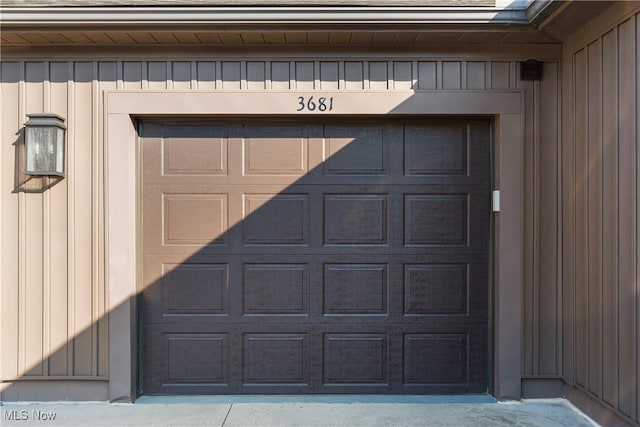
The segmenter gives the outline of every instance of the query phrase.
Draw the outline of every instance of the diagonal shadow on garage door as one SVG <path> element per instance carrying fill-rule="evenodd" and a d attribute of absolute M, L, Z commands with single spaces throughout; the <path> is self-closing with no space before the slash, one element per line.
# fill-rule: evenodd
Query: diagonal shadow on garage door
<path fill-rule="evenodd" d="M 141 301 L 140 392 L 146 394 L 304 393 L 482 393 L 487 391 L 487 342 L 490 157 L 491 120 L 482 118 L 376 119 L 356 118 L 335 120 L 202 119 L 186 121 L 148 120 L 141 123 L 143 264 Z"/>

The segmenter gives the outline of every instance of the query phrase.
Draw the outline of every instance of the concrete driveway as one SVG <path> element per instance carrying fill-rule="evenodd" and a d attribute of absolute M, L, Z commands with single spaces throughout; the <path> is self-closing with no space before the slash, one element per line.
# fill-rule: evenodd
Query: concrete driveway
<path fill-rule="evenodd" d="M 329 426 L 333 427 L 382 426 L 488 426 L 538 426 L 543 427 L 566 426 L 582 426 L 589 427 L 597 425 L 563 399 L 525 400 L 519 402 L 499 403 L 486 396 L 453 398 L 449 396 L 445 398 L 429 396 L 341 396 L 337 397 L 325 396 L 237 396 L 229 397 L 218 396 L 214 397 L 142 397 L 134 404 L 84 403 L 2 403 L 0 425 L 7 426 L 220 426 L 228 427 L 237 426 Z"/>

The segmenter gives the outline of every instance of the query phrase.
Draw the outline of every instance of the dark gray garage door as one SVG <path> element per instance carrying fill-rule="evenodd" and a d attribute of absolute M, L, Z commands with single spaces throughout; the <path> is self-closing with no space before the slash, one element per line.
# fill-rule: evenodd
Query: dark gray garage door
<path fill-rule="evenodd" d="M 141 124 L 143 173 L 143 301 L 142 393 L 153 394 L 283 393 L 466 393 L 487 391 L 487 317 L 490 177 L 489 164 L 491 122 L 486 119 L 440 119 L 295 121 L 149 121 Z"/>

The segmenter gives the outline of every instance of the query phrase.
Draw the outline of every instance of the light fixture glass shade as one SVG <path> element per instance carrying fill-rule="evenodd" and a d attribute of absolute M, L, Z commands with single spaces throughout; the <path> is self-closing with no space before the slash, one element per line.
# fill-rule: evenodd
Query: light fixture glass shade
<path fill-rule="evenodd" d="M 49 113 L 27 114 L 28 119 L 25 125 L 25 140 L 26 174 L 33 175 L 64 176 L 65 130 L 64 119 L 57 115 Z"/>

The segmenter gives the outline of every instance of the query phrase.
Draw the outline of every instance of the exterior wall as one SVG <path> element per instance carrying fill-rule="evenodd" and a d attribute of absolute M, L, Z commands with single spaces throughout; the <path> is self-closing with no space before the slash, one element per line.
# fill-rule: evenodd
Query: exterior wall
<path fill-rule="evenodd" d="M 558 137 L 559 63 L 546 62 L 541 82 L 520 82 L 517 61 L 527 58 L 524 46 L 516 58 L 504 59 L 505 54 L 461 61 L 461 54 L 424 58 L 405 55 L 389 61 L 386 57 L 361 59 L 363 55 L 299 59 L 284 58 L 270 61 L 233 57 L 213 61 L 208 56 L 131 58 L 111 61 L 85 57 L 81 60 L 45 61 L 35 56 L 26 61 L 5 56 L 1 65 L 2 95 L 2 129 L 0 221 L 0 277 L 2 284 L 0 299 L 0 331 L 2 335 L 1 379 L 21 391 L 19 385 L 40 380 L 86 380 L 104 381 L 109 377 L 107 358 L 108 354 L 107 293 L 105 286 L 105 211 L 103 99 L 104 90 L 251 91 L 290 91 L 301 90 L 368 91 L 523 89 L 525 95 L 526 197 L 524 201 L 526 253 L 524 313 L 523 374 L 529 379 L 561 376 L 559 266 L 557 258 L 559 240 Z M 21 129 L 28 112 L 52 111 L 68 119 L 67 177 L 44 191 L 49 183 L 33 180 L 26 182 L 20 171 Z M 17 395 L 7 387 L 2 397 L 8 400 Z"/>
<path fill-rule="evenodd" d="M 638 232 L 638 173 L 640 162 L 638 147 L 640 52 L 640 18 L 638 4 L 626 3 L 610 8 L 590 24 L 586 30 L 573 36 L 566 42 L 564 50 L 563 109 L 564 122 L 562 155 L 563 217 L 563 310 L 565 317 L 563 344 L 563 372 L 565 381 L 575 387 L 568 390 L 569 397 L 603 425 L 614 425 L 622 420 L 613 413 L 630 422 L 640 422 L 640 402 L 638 361 L 640 357 L 638 336 L 640 317 L 638 310 L 639 237 Z"/>

